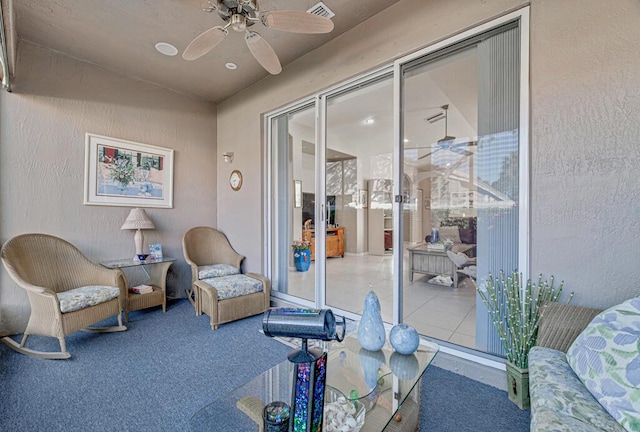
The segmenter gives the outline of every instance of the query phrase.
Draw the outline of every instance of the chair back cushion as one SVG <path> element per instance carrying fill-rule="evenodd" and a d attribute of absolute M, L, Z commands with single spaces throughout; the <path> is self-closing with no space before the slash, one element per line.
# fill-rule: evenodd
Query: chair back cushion
<path fill-rule="evenodd" d="M 238 297 L 263 291 L 264 289 L 262 281 L 243 274 L 241 274 L 227 276 L 204 279 L 203 282 L 217 289 L 217 296 L 218 300 L 221 300 Z"/>
<path fill-rule="evenodd" d="M 637 351 L 640 344 L 640 297 L 628 300 L 597 315 L 570 347 L 566 355 L 568 363 L 590 392 L 607 411 L 628 431 L 640 431 L 640 356 Z"/>
<path fill-rule="evenodd" d="M 99 286 L 94 285 L 90 286 L 85 286 L 62 292 L 57 294 L 60 304 L 61 313 L 67 313 L 79 310 L 105 302 L 118 297 L 120 293 L 119 287 L 105 286 Z"/>
<path fill-rule="evenodd" d="M 218 277 L 240 274 L 240 270 L 234 266 L 227 264 L 214 264 L 216 265 L 198 266 L 198 279 L 202 280 L 203 279 Z"/>

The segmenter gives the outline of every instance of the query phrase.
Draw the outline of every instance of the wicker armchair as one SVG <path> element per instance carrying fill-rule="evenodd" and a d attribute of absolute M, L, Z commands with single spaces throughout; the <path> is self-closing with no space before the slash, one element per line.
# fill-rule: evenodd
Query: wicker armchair
<path fill-rule="evenodd" d="M 121 310 L 118 297 L 123 294 L 118 286 L 122 274 L 120 270 L 110 270 L 92 262 L 83 255 L 76 247 L 62 239 L 47 234 L 24 234 L 8 240 L 3 246 L 0 252 L 2 263 L 13 280 L 27 292 L 31 307 L 31 314 L 25 331 L 19 344 L 9 337 L 2 337 L 1 341 L 22 354 L 41 358 L 58 359 L 71 357 L 66 348 L 65 336 L 81 329 L 99 332 L 123 331 L 127 328 L 122 325 Z M 46 352 L 31 350 L 24 346 L 30 334 L 57 337 L 61 348 L 60 352 Z M 118 326 L 102 328 L 88 326 L 117 315 Z"/>
<path fill-rule="evenodd" d="M 207 227 L 197 227 L 189 230 L 183 237 L 183 251 L 185 259 L 192 269 L 192 283 L 187 292 L 187 296 L 195 309 L 196 315 L 201 315 L 203 311 L 209 316 L 212 329 L 216 330 L 219 324 L 243 318 L 261 313 L 270 306 L 270 281 L 263 276 L 254 273 L 240 274 L 241 263 L 245 256 L 236 253 L 223 233 L 213 228 Z M 200 272 L 204 266 L 212 266 L 221 264 L 225 264 L 236 269 L 237 274 L 226 277 L 231 278 L 245 278 L 240 284 L 246 282 L 261 285 L 262 291 L 246 294 L 230 296 L 220 295 L 220 286 L 215 287 L 203 281 L 199 276 Z"/>

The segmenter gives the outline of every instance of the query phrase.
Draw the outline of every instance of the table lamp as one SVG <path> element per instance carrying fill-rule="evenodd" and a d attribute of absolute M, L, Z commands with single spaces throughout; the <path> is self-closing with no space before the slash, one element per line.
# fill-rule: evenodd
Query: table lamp
<path fill-rule="evenodd" d="M 144 253 L 143 247 L 144 241 L 144 236 L 141 230 L 146 229 L 155 229 L 155 226 L 147 214 L 144 209 L 134 208 L 130 212 L 120 230 L 136 230 L 134 238 L 136 253 L 136 257 L 133 259 L 138 259 L 138 255 L 143 255 Z"/>

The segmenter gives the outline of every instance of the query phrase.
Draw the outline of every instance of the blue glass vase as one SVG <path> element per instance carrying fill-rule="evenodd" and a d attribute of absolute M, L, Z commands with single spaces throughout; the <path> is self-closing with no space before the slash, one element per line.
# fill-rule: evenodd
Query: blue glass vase
<path fill-rule="evenodd" d="M 411 354 L 419 347 L 419 336 L 415 328 L 405 323 L 401 323 L 394 326 L 390 332 L 390 337 L 389 339 L 392 346 L 398 353 L 408 355 L 406 354 Z"/>
<path fill-rule="evenodd" d="M 311 258 L 310 250 L 306 249 L 307 250 L 294 250 L 294 263 L 296 270 L 300 272 L 304 272 L 308 271 L 310 266 Z"/>
<path fill-rule="evenodd" d="M 370 291 L 365 298 L 363 315 L 358 327 L 358 340 L 361 346 L 367 350 L 372 351 L 378 351 L 383 347 L 386 339 L 385 329 L 381 315 L 380 304 L 377 296 L 374 291 Z"/>

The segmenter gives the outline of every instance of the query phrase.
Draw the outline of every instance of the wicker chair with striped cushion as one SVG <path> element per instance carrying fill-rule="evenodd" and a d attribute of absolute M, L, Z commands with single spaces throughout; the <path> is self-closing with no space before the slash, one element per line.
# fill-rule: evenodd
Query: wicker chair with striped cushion
<path fill-rule="evenodd" d="M 62 239 L 50 235 L 33 233 L 16 236 L 5 243 L 0 252 L 2 262 L 9 275 L 19 286 L 26 290 L 31 307 L 31 313 L 20 344 L 9 337 L 3 337 L 1 341 L 20 353 L 36 357 L 53 359 L 70 358 L 70 353 L 66 350 L 65 336 L 81 329 L 99 332 L 123 331 L 127 328 L 122 325 L 121 310 L 119 299 L 122 294 L 119 283 L 123 276 L 121 270 L 110 270 L 92 262 L 70 243 Z M 58 338 L 61 348 L 60 352 L 49 352 L 37 351 L 26 348 L 25 344 L 29 335 L 49 336 Z M 112 316 L 117 316 L 118 325 L 110 327 L 88 327 Z"/>

